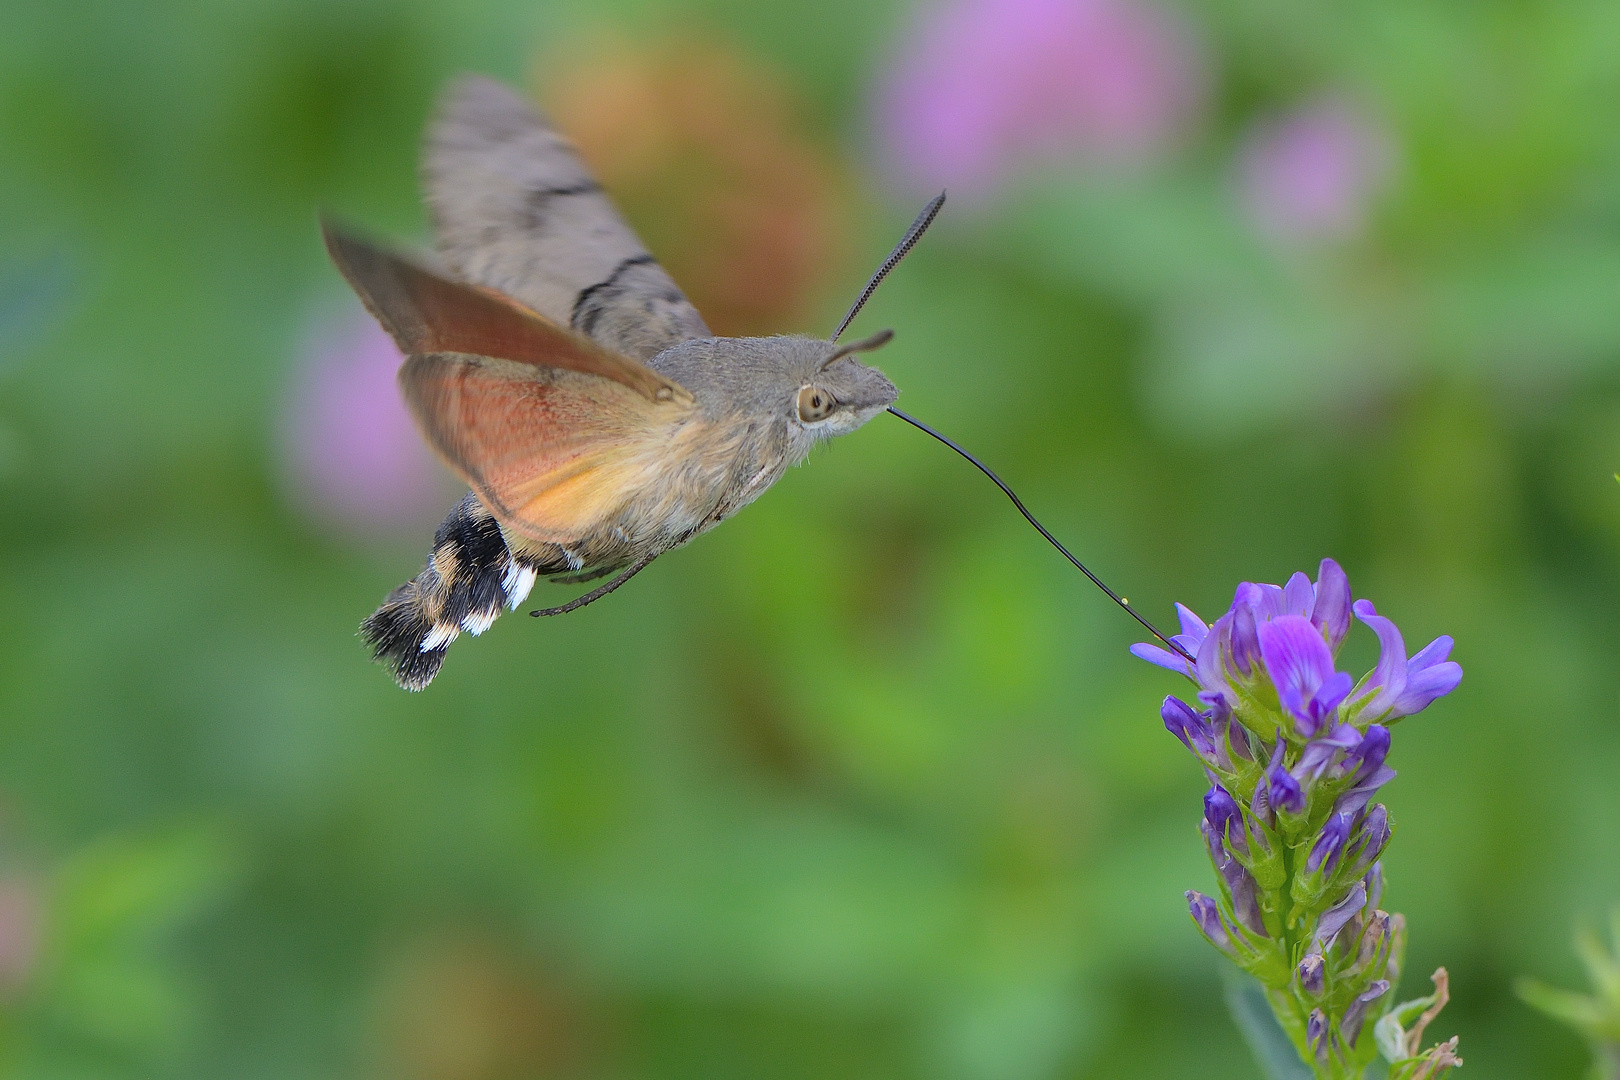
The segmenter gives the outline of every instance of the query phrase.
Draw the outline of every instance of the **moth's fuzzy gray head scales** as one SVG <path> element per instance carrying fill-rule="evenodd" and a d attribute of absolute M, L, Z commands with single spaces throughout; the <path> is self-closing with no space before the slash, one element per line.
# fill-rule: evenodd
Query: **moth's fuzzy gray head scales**
<path fill-rule="evenodd" d="M 811 430 L 819 429 L 829 436 L 850 433 L 895 402 L 898 394 L 897 387 L 879 370 L 846 354 L 816 373 L 797 395 L 797 419 Z M 830 400 L 820 400 L 823 394 Z"/>
<path fill-rule="evenodd" d="M 873 349 L 888 338 L 882 335 L 853 346 L 837 346 L 823 339 L 795 336 L 760 338 L 712 338 L 687 341 L 666 350 L 651 361 L 651 366 L 692 391 L 706 415 L 715 420 L 765 422 L 790 437 L 796 433 L 818 438 L 851 432 L 896 400 L 897 390 L 882 372 L 855 359 L 853 353 L 869 342 Z"/>

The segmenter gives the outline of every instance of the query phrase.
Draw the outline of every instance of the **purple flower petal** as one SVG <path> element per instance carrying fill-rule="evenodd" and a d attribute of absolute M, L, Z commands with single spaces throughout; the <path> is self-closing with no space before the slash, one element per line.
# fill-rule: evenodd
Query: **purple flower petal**
<path fill-rule="evenodd" d="M 1269 620 L 1288 613 L 1285 604 L 1285 596 L 1283 588 L 1270 583 L 1255 583 L 1251 585 L 1253 599 L 1251 603 L 1258 619 Z"/>
<path fill-rule="evenodd" d="M 1260 651 L 1268 674 L 1276 687 L 1280 703 L 1294 716 L 1301 732 L 1308 737 L 1315 734 L 1325 717 L 1349 691 L 1348 676 L 1336 680 L 1332 655 L 1318 630 L 1306 618 L 1296 615 L 1284 615 L 1259 625 L 1257 631 Z M 1328 690 L 1325 698 L 1317 699 L 1318 690 Z"/>
<path fill-rule="evenodd" d="M 1347 673 L 1334 672 L 1317 690 L 1307 705 L 1306 711 L 1310 717 L 1309 731 L 1301 730 L 1308 737 L 1314 734 L 1334 713 L 1353 688 L 1353 681 Z"/>
<path fill-rule="evenodd" d="M 1366 891 L 1362 882 L 1358 881 L 1341 901 L 1326 910 L 1319 918 L 1314 938 L 1315 951 L 1325 953 L 1344 926 L 1364 908 L 1366 901 Z"/>
<path fill-rule="evenodd" d="M 1370 601 L 1364 599 L 1354 602 L 1353 609 L 1355 616 L 1372 629 L 1379 638 L 1380 654 L 1373 673 L 1364 686 L 1358 699 L 1358 708 L 1364 710 L 1375 719 L 1383 716 L 1405 688 L 1407 668 L 1404 640 L 1399 630 L 1391 620 L 1378 614 Z"/>
<path fill-rule="evenodd" d="M 1189 729 L 1200 727 L 1201 722 L 1197 714 L 1190 706 L 1173 696 L 1166 696 L 1161 707 L 1161 714 L 1165 727 L 1182 742 L 1189 750 L 1193 749 Z"/>
<path fill-rule="evenodd" d="M 1458 663 L 1446 661 L 1452 647 L 1452 638 L 1442 635 L 1408 661 L 1406 686 L 1392 706 L 1392 715 L 1407 716 L 1421 711 L 1438 698 L 1452 692 L 1460 682 L 1463 673 Z"/>
<path fill-rule="evenodd" d="M 1209 628 L 1197 614 L 1178 602 L 1175 606 L 1181 628 L 1181 635 L 1191 642 L 1191 651 L 1195 652 L 1207 635 Z"/>
<path fill-rule="evenodd" d="M 1336 655 L 1348 631 L 1350 619 L 1351 593 L 1347 578 L 1342 568 L 1333 559 L 1324 559 L 1320 565 L 1317 582 L 1314 588 L 1314 602 L 1310 617 L 1312 622 L 1322 632 L 1332 652 Z"/>
<path fill-rule="evenodd" d="M 1307 618 L 1311 617 L 1314 600 L 1314 590 L 1308 577 L 1303 572 L 1295 572 L 1283 587 L 1282 605 L 1284 614 L 1295 615 Z"/>
<path fill-rule="evenodd" d="M 1195 659 L 1195 672 L 1197 681 L 1206 692 L 1218 693 L 1230 704 L 1234 703 L 1234 696 L 1225 679 L 1222 656 L 1222 651 L 1230 647 L 1232 614 L 1229 612 L 1216 620 L 1198 650 Z"/>
<path fill-rule="evenodd" d="M 1231 763 L 1225 748 L 1224 730 L 1218 730 L 1211 724 L 1208 716 L 1195 712 L 1189 705 L 1173 696 L 1168 696 L 1161 705 L 1161 716 L 1167 729 L 1178 738 L 1207 765 L 1224 770 L 1230 769 Z"/>
<path fill-rule="evenodd" d="M 1345 751 L 1355 749 L 1363 739 L 1362 734 L 1350 724 L 1338 724 L 1325 734 L 1321 734 L 1307 743 L 1298 761 L 1290 772 L 1303 785 L 1308 786 L 1321 776 L 1331 762 Z M 1335 769 L 1343 769 L 1342 765 Z"/>
<path fill-rule="evenodd" d="M 1383 785 L 1394 779 L 1398 773 L 1386 765 L 1380 767 L 1370 775 L 1339 795 L 1334 807 L 1335 814 L 1347 814 L 1354 815 L 1360 812 Z"/>
<path fill-rule="evenodd" d="M 1382 768 L 1390 747 L 1391 738 L 1388 728 L 1378 724 L 1373 724 L 1350 753 L 1346 755 L 1343 765 L 1345 771 L 1354 770 L 1353 784 L 1363 784 Z"/>
<path fill-rule="evenodd" d="M 1138 658 L 1191 678 L 1193 674 L 1185 658 L 1154 645 L 1146 643 L 1139 643 L 1131 645 L 1130 652 Z"/>
<path fill-rule="evenodd" d="M 1258 628 L 1254 608 L 1245 602 L 1234 605 L 1231 614 L 1231 659 L 1236 672 L 1243 676 L 1250 676 L 1253 672 L 1255 664 L 1261 657 L 1258 635 Z"/>

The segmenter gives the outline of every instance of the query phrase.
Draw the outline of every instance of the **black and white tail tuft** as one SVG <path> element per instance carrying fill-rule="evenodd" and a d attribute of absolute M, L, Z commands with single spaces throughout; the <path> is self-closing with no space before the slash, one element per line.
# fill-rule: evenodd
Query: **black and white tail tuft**
<path fill-rule="evenodd" d="M 387 666 L 400 686 L 414 692 L 425 688 L 438 673 L 448 647 L 464 631 L 478 636 L 496 620 L 503 605 L 514 608 L 523 602 L 535 582 L 537 569 L 513 559 L 497 523 L 470 492 L 438 528 L 424 571 L 389 593 L 380 608 L 362 623 L 359 634 L 372 649 L 374 658 Z"/>

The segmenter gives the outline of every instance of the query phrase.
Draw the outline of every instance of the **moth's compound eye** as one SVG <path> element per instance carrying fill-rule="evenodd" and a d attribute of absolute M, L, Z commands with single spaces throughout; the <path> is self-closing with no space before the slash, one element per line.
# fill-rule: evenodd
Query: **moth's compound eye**
<path fill-rule="evenodd" d="M 800 420 L 807 423 L 816 422 L 824 419 L 831 414 L 836 404 L 831 394 L 826 390 L 812 386 L 805 386 L 798 392 L 797 409 Z"/>

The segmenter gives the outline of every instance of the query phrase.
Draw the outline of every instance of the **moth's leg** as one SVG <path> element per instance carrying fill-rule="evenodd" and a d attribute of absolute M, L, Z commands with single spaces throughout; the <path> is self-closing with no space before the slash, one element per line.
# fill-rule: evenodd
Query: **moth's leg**
<path fill-rule="evenodd" d="M 531 611 L 530 615 L 535 617 L 565 614 L 579 609 L 590 604 L 616 590 L 647 566 L 657 556 L 647 555 L 639 559 L 621 574 L 607 583 L 561 606 Z"/>
<path fill-rule="evenodd" d="M 604 567 L 583 572 L 550 577 L 548 579 L 551 583 L 560 584 L 577 584 L 599 579 L 617 571 L 621 566 L 611 565 Z"/>

